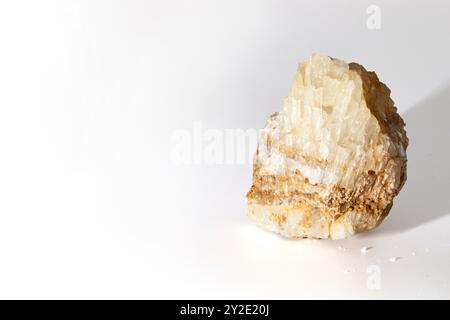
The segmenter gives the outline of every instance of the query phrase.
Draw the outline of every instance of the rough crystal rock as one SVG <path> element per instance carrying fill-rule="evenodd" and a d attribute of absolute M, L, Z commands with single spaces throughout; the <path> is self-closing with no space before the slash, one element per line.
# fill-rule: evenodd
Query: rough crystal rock
<path fill-rule="evenodd" d="M 343 61 L 325 56 L 314 54 L 300 64 L 292 85 L 289 96 L 285 98 L 282 110 L 272 115 L 261 132 L 253 166 L 253 183 L 247 195 L 247 213 L 259 226 L 287 237 L 297 238 L 301 237 L 342 239 L 359 232 L 366 231 L 378 226 L 390 211 L 394 199 L 406 181 L 406 150 L 408 143 L 404 123 L 390 97 L 390 91 L 378 78 L 376 74 L 355 63 L 348 64 Z"/>

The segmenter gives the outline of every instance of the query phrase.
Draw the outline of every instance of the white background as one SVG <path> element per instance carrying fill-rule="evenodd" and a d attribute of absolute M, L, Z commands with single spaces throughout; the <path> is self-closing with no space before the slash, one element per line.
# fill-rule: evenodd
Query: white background
<path fill-rule="evenodd" d="M 0 298 L 402 298 L 450 298 L 450 102 L 450 4 L 446 1 L 156 1 L 0 1 Z M 393 98 L 406 121 L 410 139 L 408 180 L 389 216 L 379 229 L 344 241 L 287 240 L 256 228 L 245 215 L 245 195 L 251 183 L 251 165 L 174 166 L 170 161 L 171 133 L 180 127 L 191 131 L 194 120 L 201 120 L 204 128 L 262 128 L 268 116 L 279 109 L 288 90 L 298 62 L 315 52 L 363 64 L 391 88 Z M 368 30 L 366 8 L 373 3 L 381 8 L 381 30 Z M 369 287 L 367 268 L 375 264 L 380 270 L 380 289 Z M 364 255 L 360 251 L 362 246 L 374 247 Z M 402 257 L 396 262 L 389 262 L 390 257 Z"/>

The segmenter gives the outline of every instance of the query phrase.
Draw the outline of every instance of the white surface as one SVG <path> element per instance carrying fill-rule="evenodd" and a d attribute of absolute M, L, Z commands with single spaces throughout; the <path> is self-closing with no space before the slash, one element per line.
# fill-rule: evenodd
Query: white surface
<path fill-rule="evenodd" d="M 445 1 L 376 1 L 381 10 L 381 30 L 368 30 L 366 25 L 368 1 L 2 1 L 0 5 L 0 196 L 0 298 L 450 298 L 450 148 L 449 144 L 450 92 L 450 4 Z M 287 240 L 255 228 L 245 215 L 245 196 L 251 180 L 251 165 L 175 166 L 169 162 L 171 132 L 177 128 L 191 129 L 195 119 L 208 128 L 261 128 L 269 115 L 281 107 L 281 98 L 287 94 L 297 63 L 313 51 L 364 64 L 392 89 L 392 96 L 406 121 L 410 139 L 408 180 L 389 217 L 378 230 L 343 241 Z M 379 290 L 366 283 L 374 269 L 380 271 Z M 364 254 L 361 247 L 373 247 Z M 391 257 L 402 257 L 394 263 Z"/>

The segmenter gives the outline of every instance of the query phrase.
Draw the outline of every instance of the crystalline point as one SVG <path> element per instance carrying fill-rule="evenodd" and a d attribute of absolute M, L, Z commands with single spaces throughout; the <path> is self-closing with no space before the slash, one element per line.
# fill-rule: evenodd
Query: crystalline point
<path fill-rule="evenodd" d="M 390 97 L 390 89 L 380 81 L 375 73 L 366 71 L 361 65 L 354 63 L 347 64 L 343 61 L 325 56 L 314 54 L 299 66 L 289 94 L 284 100 L 282 110 L 272 115 L 261 133 L 253 165 L 253 183 L 247 195 L 247 214 L 261 227 L 291 238 L 328 238 L 337 239 L 346 238 L 356 233 L 369 230 L 379 225 L 390 211 L 394 199 L 406 181 L 406 150 L 408 143 L 404 123 Z"/>

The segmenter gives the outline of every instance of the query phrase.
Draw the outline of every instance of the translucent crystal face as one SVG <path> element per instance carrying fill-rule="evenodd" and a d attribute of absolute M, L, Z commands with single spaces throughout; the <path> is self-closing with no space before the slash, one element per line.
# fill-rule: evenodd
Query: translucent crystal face
<path fill-rule="evenodd" d="M 379 145 L 381 128 L 376 117 L 372 113 L 365 100 L 361 76 L 343 61 L 319 55 L 312 55 L 308 60 L 300 65 L 292 86 L 289 96 L 285 98 L 282 111 L 274 119 L 273 129 L 267 130 L 264 134 L 271 135 L 272 146 L 265 152 L 259 152 L 263 170 L 270 172 L 298 171 L 313 183 L 339 183 L 344 187 L 349 187 L 358 173 L 363 170 L 379 171 L 381 164 L 377 161 L 389 147 L 389 141 Z M 284 149 L 291 149 L 293 157 L 286 154 L 281 158 L 279 153 Z M 264 158 L 270 154 L 270 158 Z M 284 162 L 279 159 L 284 158 Z"/>
<path fill-rule="evenodd" d="M 311 55 L 308 60 L 300 64 L 294 79 L 289 96 L 284 99 L 282 110 L 270 117 L 261 135 L 257 153 L 255 157 L 253 185 L 247 196 L 249 205 L 249 215 L 265 227 L 288 236 L 345 237 L 358 231 L 369 229 L 380 223 L 389 210 L 394 196 L 398 193 L 406 178 L 406 149 L 408 142 L 403 121 L 397 113 L 388 88 L 380 82 L 375 74 L 354 63 L 348 64 L 343 61 L 320 55 Z"/>

